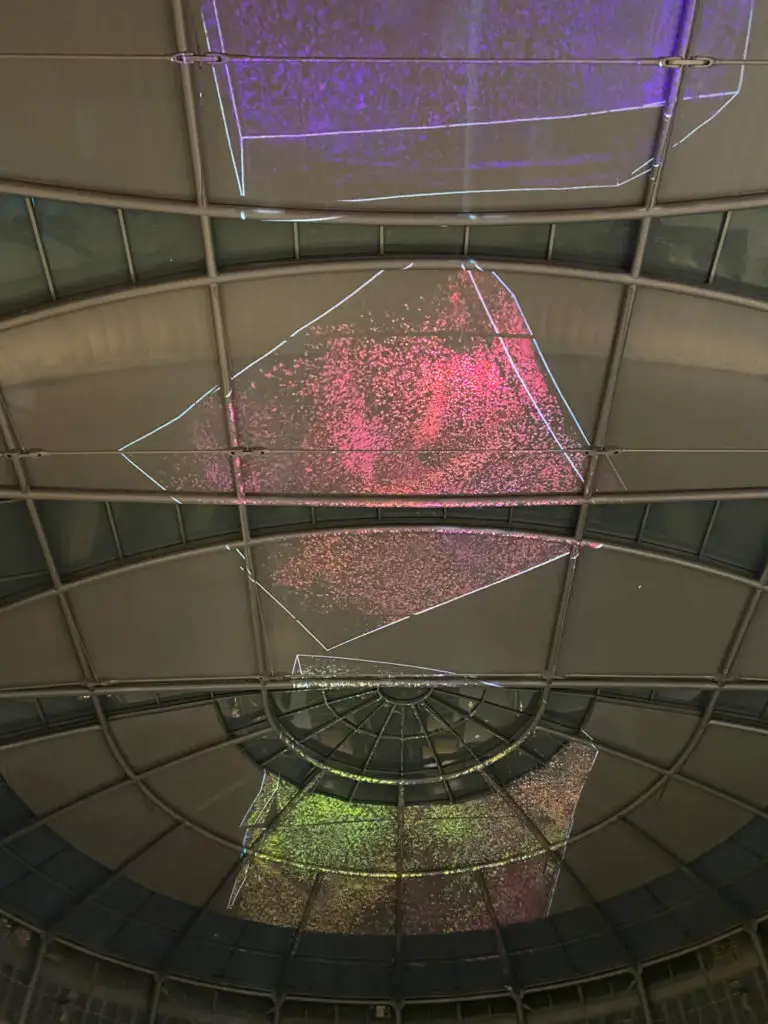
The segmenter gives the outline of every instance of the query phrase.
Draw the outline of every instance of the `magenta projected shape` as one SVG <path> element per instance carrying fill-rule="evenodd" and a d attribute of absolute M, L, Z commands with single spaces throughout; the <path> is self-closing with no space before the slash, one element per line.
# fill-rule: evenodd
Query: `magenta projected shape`
<path fill-rule="evenodd" d="M 244 494 L 330 494 L 342 496 L 534 493 L 578 493 L 583 486 L 588 440 L 552 374 L 515 295 L 498 275 L 474 268 L 441 273 L 404 270 L 377 270 L 349 291 L 334 290 L 335 274 L 326 278 L 333 301 L 235 373 L 225 402 L 235 420 L 241 448 Z M 184 491 L 232 491 L 232 481 L 225 459 L 213 450 L 223 414 L 221 389 L 215 386 L 163 423 L 120 449 L 126 459 L 160 488 Z M 190 456 L 149 454 L 150 449 L 192 449 Z M 260 324 L 254 324 L 254 349 L 258 352 Z"/>
<path fill-rule="evenodd" d="M 465 209 L 488 201 L 498 204 L 498 193 L 619 187 L 651 171 L 659 115 L 670 105 L 678 73 L 660 66 L 659 60 L 683 52 L 690 37 L 695 53 L 727 59 L 704 78 L 684 80 L 680 99 L 691 116 L 688 136 L 711 121 L 739 95 L 751 28 L 753 0 L 708 0 L 693 26 L 693 6 L 684 0 L 648 0 L 644 3 L 622 4 L 607 0 L 485 0 L 481 10 L 460 0 L 371 0 L 363 6 L 351 0 L 284 0 L 278 5 L 245 0 L 203 0 L 197 27 L 207 50 L 236 56 L 212 67 L 212 108 L 221 117 L 236 191 L 264 205 L 315 207 L 394 202 L 409 205 L 450 196 Z"/>

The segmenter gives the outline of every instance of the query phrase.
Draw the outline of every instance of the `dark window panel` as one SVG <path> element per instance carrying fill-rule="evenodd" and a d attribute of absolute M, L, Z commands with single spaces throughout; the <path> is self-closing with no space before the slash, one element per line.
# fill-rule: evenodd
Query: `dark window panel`
<path fill-rule="evenodd" d="M 720 213 L 712 213 L 673 217 L 656 218 L 652 221 L 642 270 L 646 275 L 682 279 L 696 283 L 706 283 L 710 271 L 724 215 Z"/>
<path fill-rule="evenodd" d="M 531 529 L 560 534 L 570 535 L 575 527 L 578 516 L 578 507 L 562 505 L 560 506 L 521 506 L 515 509 L 512 518 L 512 526 L 517 529 Z"/>
<path fill-rule="evenodd" d="M 0 195 L 0 313 L 6 313 L 37 305 L 48 301 L 49 295 L 42 265 L 35 241 L 32 227 L 27 214 L 25 200 L 18 196 Z"/>
<path fill-rule="evenodd" d="M 34 211 L 57 295 L 68 296 L 109 287 L 124 286 L 130 283 L 126 257 L 117 213 L 114 209 L 41 199 L 34 201 Z"/>
<path fill-rule="evenodd" d="M 756 576 L 760 574 L 768 557 L 768 502 L 755 500 L 721 502 L 702 555 L 703 559 L 726 564 L 747 571 Z"/>
<path fill-rule="evenodd" d="M 212 222 L 213 237 L 218 266 L 225 267 L 294 258 L 293 225 L 288 222 L 269 222 L 235 219 L 217 219 Z"/>
<path fill-rule="evenodd" d="M 312 522 L 311 512 L 308 507 L 294 506 L 281 507 L 277 506 L 260 506 L 250 505 L 248 509 L 248 519 L 251 530 L 257 532 L 276 527 L 292 525 L 302 525 L 309 526 Z"/>
<path fill-rule="evenodd" d="M 328 506 L 320 506 L 315 509 L 315 517 L 317 522 L 332 522 L 340 526 L 355 525 L 360 519 L 375 520 L 379 517 L 376 509 L 363 507 L 357 508 L 348 508 Z"/>
<path fill-rule="evenodd" d="M 23 501 L 8 501 L 0 503 L 0 599 L 38 589 L 48 585 L 49 581 L 44 559 L 26 506 Z"/>
<path fill-rule="evenodd" d="M 112 505 L 118 533 L 124 554 L 129 557 L 151 551 L 175 546 L 181 543 L 180 529 L 173 504 L 157 504 L 125 503 L 119 502 Z"/>
<path fill-rule="evenodd" d="M 660 503 L 652 506 L 643 531 L 643 543 L 653 546 L 659 546 L 694 554 L 700 550 L 714 506 L 712 502 L 677 502 L 675 503 Z"/>
<path fill-rule="evenodd" d="M 240 526 L 238 510 L 235 506 L 220 505 L 186 504 L 181 507 L 181 513 L 186 535 L 189 541 L 198 541 L 236 536 L 240 535 Z"/>
<path fill-rule="evenodd" d="M 626 541 L 635 541 L 640 530 L 645 509 L 643 504 L 629 504 L 627 505 L 596 505 L 591 508 L 588 515 L 586 532 L 586 536 L 616 538 Z"/>
<path fill-rule="evenodd" d="M 725 238 L 715 278 L 716 284 L 722 288 L 761 295 L 768 293 L 768 207 L 751 210 L 736 211 L 732 215 Z"/>
<path fill-rule="evenodd" d="M 30 700 L 4 700 L 0 701 L 0 733 L 3 737 L 20 733 L 41 732 L 44 724 L 38 711 L 37 702 Z"/>
<path fill-rule="evenodd" d="M 40 704 L 46 719 L 49 723 L 59 725 L 64 722 L 88 722 L 96 719 L 92 700 L 87 697 L 65 697 L 59 696 L 54 698 L 41 698 Z"/>
<path fill-rule="evenodd" d="M 379 230 L 376 225 L 323 223 L 304 222 L 298 224 L 299 236 L 299 248 L 301 256 L 319 256 L 352 255 L 376 256 L 379 251 Z"/>
<path fill-rule="evenodd" d="M 459 520 L 479 520 L 483 522 L 491 521 L 495 526 L 501 523 L 506 523 L 509 521 L 511 509 L 500 507 L 491 507 L 489 508 L 462 508 L 448 509 L 448 519 L 452 522 Z M 480 525 L 480 523 L 476 523 L 472 525 Z"/>
<path fill-rule="evenodd" d="M 106 507 L 103 503 L 82 501 L 75 502 L 41 501 L 38 505 L 41 520 L 56 564 L 62 576 L 66 577 L 118 559 L 118 553 L 110 525 Z"/>
<path fill-rule="evenodd" d="M 427 254 L 434 254 L 460 256 L 463 251 L 464 229 L 459 226 L 442 226 L 426 227 L 397 225 L 384 228 L 384 254 L 422 255 Z"/>
<path fill-rule="evenodd" d="M 124 214 L 126 231 L 137 281 L 141 282 L 187 274 L 203 273 L 205 269 L 205 259 L 199 218 L 191 216 L 127 210 Z"/>
<path fill-rule="evenodd" d="M 534 259 L 544 259 L 547 255 L 550 226 L 546 224 L 530 224 L 526 225 L 481 225 L 470 229 L 469 254 L 475 257 L 486 255 L 511 258 Z"/>
<path fill-rule="evenodd" d="M 580 264 L 589 264 L 612 269 L 627 270 L 631 268 L 637 236 L 637 224 L 633 221 L 599 221 L 601 222 L 565 223 L 556 225 L 552 258 L 558 261 Z"/>

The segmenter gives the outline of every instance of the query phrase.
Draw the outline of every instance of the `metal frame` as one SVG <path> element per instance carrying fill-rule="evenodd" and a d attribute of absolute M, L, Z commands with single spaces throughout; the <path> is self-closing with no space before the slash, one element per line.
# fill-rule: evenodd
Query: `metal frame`
<path fill-rule="evenodd" d="M 644 967 L 667 962 L 672 963 L 681 955 L 715 947 L 719 942 L 737 935 L 745 935 L 753 947 L 758 968 L 768 983 L 768 958 L 758 930 L 764 918 L 758 916 L 744 928 L 727 930 L 722 934 L 706 940 L 692 943 L 684 948 L 663 956 L 649 958 L 631 967 L 620 967 L 581 978 L 524 987 L 519 994 L 512 992 L 495 992 L 430 1000 L 412 999 L 398 1001 L 396 1009 L 401 1012 L 403 1006 L 436 1005 L 480 1002 L 485 999 L 508 995 L 516 1007 L 518 1024 L 525 1024 L 526 1014 L 523 998 L 529 992 L 542 992 L 570 990 L 577 994 L 582 983 L 613 977 L 630 977 L 635 988 L 645 1024 L 654 1024 L 643 976 Z M 56 944 L 88 954 L 97 962 L 113 963 L 128 968 L 137 974 L 153 978 L 148 1024 L 155 1024 L 163 981 L 167 980 L 194 988 L 228 992 L 272 999 L 275 1012 L 281 1004 L 274 993 L 255 989 L 245 989 L 170 974 L 163 978 L 150 968 L 140 966 L 110 955 L 85 948 L 73 941 L 56 937 Z M 47 933 L 43 929 L 16 916 L 4 912 L 5 918 L 22 926 L 39 938 L 28 988 L 30 1005 L 35 993 L 36 982 L 47 951 Z M 327 999 L 292 995 L 291 1000 L 298 1003 L 330 1003 Z M 360 1005 L 360 1000 L 340 999 L 335 1001 L 337 1005 Z M 23 1024 L 25 1017 L 18 1022 Z"/>
<path fill-rule="evenodd" d="M 357 271 L 368 274 L 377 270 L 401 269 L 409 265 L 423 269 L 453 271 L 476 265 L 478 261 L 461 257 L 426 255 L 392 256 L 381 254 L 375 257 L 351 256 L 345 259 L 284 259 L 278 262 L 262 262 L 241 270 L 217 270 L 215 274 L 197 274 L 161 280 L 157 282 L 98 292 L 87 296 L 61 300 L 23 312 L 0 317 L 0 332 L 71 313 L 133 299 L 206 287 L 212 279 L 223 284 L 325 273 Z M 625 286 L 630 284 L 667 293 L 686 295 L 759 311 L 768 311 L 768 299 L 753 298 L 742 294 L 671 279 L 649 277 L 638 273 L 571 265 L 543 260 L 531 261 L 494 256 L 482 258 L 482 269 L 504 273 L 601 282 Z M 642 233 L 638 230 L 638 242 L 642 240 Z"/>
<path fill-rule="evenodd" d="M 475 495 L 458 494 L 379 494 L 372 496 L 357 494 L 302 494 L 263 492 L 248 495 L 246 505 L 271 506 L 373 508 L 389 505 L 402 509 L 420 509 L 424 507 L 447 509 L 534 506 L 567 506 L 571 507 L 660 503 L 762 500 L 768 499 L 768 487 L 680 489 L 661 491 L 602 491 L 587 497 L 583 495 L 511 492 Z M 110 502 L 121 501 L 142 504 L 167 504 L 172 501 L 183 504 L 240 505 L 236 495 L 200 492 L 166 491 L 97 490 L 68 488 L 57 489 L 33 487 L 26 491 L 18 487 L 0 487 L 0 501 L 18 499 L 29 496 L 37 500 L 54 501 L 92 501 Z M 6 454 L 22 462 L 24 457 L 17 450 Z"/>
<path fill-rule="evenodd" d="M 337 223 L 416 225 L 422 224 L 476 226 L 490 224 L 568 223 L 578 221 L 640 220 L 649 214 L 644 205 L 589 207 L 570 209 L 518 211 L 480 211 L 476 213 L 444 212 L 427 213 L 378 211 L 369 213 L 319 208 L 301 208 L 289 209 L 267 208 L 248 202 L 229 204 L 182 200 L 135 194 L 127 195 L 95 189 L 63 186 L 50 183 L 0 177 L 0 193 L 66 201 L 87 205 L 105 206 L 151 212 L 240 219 L 243 212 L 248 219 L 275 221 L 307 221 L 330 217 Z M 654 218 L 768 207 L 768 192 L 757 192 L 748 195 L 724 196 L 674 202 L 655 202 L 649 216 Z"/>
<path fill-rule="evenodd" d="M 758 580 L 665 554 L 608 542 L 600 546 L 710 573 L 745 585 L 745 605 L 716 674 L 711 677 L 665 677 L 652 682 L 655 689 L 686 686 L 709 694 L 693 731 L 670 766 L 553 726 L 546 718 L 547 699 L 554 690 L 646 687 L 649 677 L 577 678 L 560 675 L 558 661 L 581 551 L 596 544 L 585 539 L 588 509 L 593 505 L 688 500 L 724 501 L 768 497 L 768 488 L 685 490 L 655 493 L 595 493 L 600 462 L 616 454 L 604 445 L 638 289 L 648 287 L 768 312 L 768 302 L 641 276 L 653 218 L 718 211 L 725 212 L 707 283 L 714 283 L 732 211 L 768 206 L 768 193 L 681 203 L 659 203 L 661 179 L 681 95 L 684 70 L 699 10 L 696 0 L 688 0 L 676 65 L 670 66 L 671 91 L 659 124 L 652 169 L 642 206 L 520 213 L 420 214 L 346 212 L 332 215 L 335 221 L 378 224 L 382 240 L 385 224 L 461 224 L 465 259 L 469 251 L 471 226 L 478 224 L 550 223 L 546 265 L 493 260 L 483 262 L 504 271 L 604 281 L 624 287 L 624 298 L 604 381 L 594 443 L 589 449 L 584 489 L 580 495 L 396 496 L 316 495 L 248 495 L 243 482 L 237 415 L 231 400 L 227 408 L 227 436 L 233 483 L 231 495 L 198 495 L 32 488 L 25 469 L 30 453 L 20 449 L 8 408 L 0 395 L 0 431 L 17 479 L 17 487 L 0 489 L 0 498 L 23 499 L 32 520 L 56 598 L 83 675 L 78 683 L 0 691 L 0 698 L 33 699 L 49 695 L 85 694 L 91 698 L 97 722 L 9 741 L 7 749 L 65 734 L 97 729 L 124 777 L 51 811 L 0 839 L 3 847 L 90 799 L 133 784 L 174 822 L 81 898 L 80 903 L 96 897 L 122 872 L 173 831 L 188 826 L 213 841 L 239 851 L 240 845 L 196 824 L 165 802 L 145 780 L 153 773 L 228 746 L 237 746 L 270 728 L 263 723 L 137 772 L 120 746 L 112 725 L 117 716 L 103 707 L 103 693 L 168 691 L 228 693 L 285 688 L 291 681 L 270 674 L 270 660 L 257 589 L 247 585 L 257 675 L 243 679 L 101 680 L 96 675 L 69 599 L 69 590 L 85 582 L 159 561 L 222 548 L 224 544 L 205 545 L 98 572 L 69 584 L 62 581 L 34 501 L 38 500 L 83 500 L 183 501 L 238 505 L 240 541 L 248 576 L 254 581 L 253 545 L 264 538 L 252 538 L 246 504 L 383 505 L 388 497 L 404 507 L 432 504 L 444 507 L 535 504 L 579 506 L 575 529 L 544 672 L 498 680 L 541 691 L 538 706 L 527 727 L 590 746 L 655 772 L 654 782 L 623 807 L 570 839 L 573 844 L 614 822 L 622 821 L 667 856 L 673 865 L 723 897 L 696 872 L 626 816 L 675 779 L 768 821 L 768 811 L 683 772 L 710 724 L 754 730 L 754 722 L 724 720 L 717 706 L 725 687 L 732 685 L 735 663 L 768 582 L 768 564 Z M 23 196 L 53 307 L 2 321 L 0 330 L 131 297 L 202 287 L 209 292 L 221 393 L 226 396 L 231 376 L 229 348 L 219 289 L 228 282 L 355 268 L 361 270 L 403 265 L 404 260 L 303 262 L 296 223 L 324 211 L 270 210 L 208 203 L 190 61 L 178 61 L 195 190 L 195 202 L 174 201 L 0 180 L 0 191 Z M 206 262 L 206 275 L 59 303 L 29 194 L 116 208 L 129 274 L 135 286 L 136 276 L 123 210 L 132 209 L 190 215 L 200 218 Z M 243 216 L 251 219 L 293 220 L 294 262 L 226 275 L 217 268 L 210 218 Z M 630 273 L 610 273 L 552 265 L 557 223 L 610 220 L 637 220 L 639 227 Z M 157 968 L 149 1024 L 155 1024 L 165 972 L 174 954 L 238 868 L 235 861 Z M 79 904 L 73 904 L 41 937 L 19 1024 L 26 1024 L 50 938 L 56 937 Z M 291 945 L 280 966 L 274 1001 L 279 1008 L 287 973 L 307 923 L 323 873 L 317 872 Z M 513 981 L 509 954 L 481 871 L 475 878 L 481 886 L 507 978 Z M 768 960 L 756 929 L 739 908 L 725 900 L 754 942 L 760 965 L 768 980 Z M 651 1024 L 651 1011 L 636 955 L 626 949 L 646 1023 Z M 190 53 L 181 0 L 171 0 L 178 50 Z M 397 891 L 395 989 L 400 1010 L 401 891 Z M 553 851 L 589 903 L 604 913 L 558 851 Z M 398 785 L 398 859 L 401 866 L 404 788 Z M 456 269 L 462 260 L 411 260 L 423 267 Z M 322 768 L 297 789 L 298 800 L 317 784 Z M 768 680 L 737 681 L 746 687 L 768 691 Z M 623 945 L 620 930 L 603 915 L 606 926 Z M 116 548 L 121 554 L 119 536 L 108 504 Z M 521 1024 L 525 1013 L 519 996 L 513 993 Z M 473 676 L 454 676 L 451 683 L 479 681 Z M 130 59 L 169 59 L 162 55 L 133 55 Z M 524 811 L 550 853 L 553 849 Z M 73 59 L 102 59 L 100 55 L 73 55 Z M 599 693 L 599 700 L 618 700 L 614 695 Z M 172 711 L 191 702 L 151 711 Z M 318 686 L 331 681 L 320 677 L 310 682 Z M 642 706 L 663 706 L 651 700 Z"/>
<path fill-rule="evenodd" d="M 547 538 L 572 547 L 598 549 L 680 567 L 740 584 L 750 591 L 765 592 L 768 588 L 768 582 L 702 562 L 698 557 L 688 558 L 660 550 L 607 540 L 598 537 L 578 539 L 567 535 L 539 531 L 521 530 L 500 525 L 489 527 L 473 524 L 473 529 L 480 533 L 489 533 L 538 539 Z M 143 558 L 98 568 L 89 574 L 64 582 L 59 579 L 52 587 L 18 599 L 0 607 L 0 616 L 5 608 L 17 608 L 23 604 L 40 600 L 59 591 L 65 593 L 94 581 L 116 576 L 152 565 L 190 558 L 208 553 L 228 551 L 241 546 L 241 542 L 232 543 L 224 540 L 182 548 L 165 549 Z M 447 524 L 443 521 L 427 524 L 420 522 L 401 524 L 371 524 L 369 520 L 352 525 L 330 523 L 322 529 L 336 533 L 351 533 L 361 529 L 367 533 L 375 531 L 402 531 L 415 532 L 449 528 L 466 529 L 467 523 Z M 249 541 L 249 547 L 267 544 L 278 536 L 306 536 L 314 534 L 319 527 L 308 529 L 303 525 L 277 531 L 263 532 Z M 529 673 L 535 679 L 538 673 Z M 258 673 L 260 678 L 268 673 Z"/>

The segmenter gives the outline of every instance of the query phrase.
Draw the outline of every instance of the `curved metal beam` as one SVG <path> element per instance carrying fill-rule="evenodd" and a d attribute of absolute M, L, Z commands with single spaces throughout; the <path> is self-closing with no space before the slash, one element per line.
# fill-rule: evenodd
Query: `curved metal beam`
<path fill-rule="evenodd" d="M 692 864 L 688 864 L 682 860 L 659 840 L 629 818 L 619 814 L 615 820 L 640 836 L 645 843 L 653 848 L 668 860 L 674 870 L 679 870 L 704 888 L 719 902 L 725 906 L 735 919 L 745 925 L 748 923 L 748 916 L 742 907 L 726 897 L 717 886 L 712 883 L 697 871 Z M 548 762 L 534 750 L 527 751 L 542 767 Z"/>
<path fill-rule="evenodd" d="M 8 178 L 0 178 L 0 193 L 64 201 L 85 205 L 103 206 L 160 213 L 240 219 L 244 213 L 247 219 L 271 221 L 315 221 L 319 218 L 329 222 L 380 224 L 457 224 L 471 226 L 490 224 L 566 223 L 579 221 L 638 220 L 649 214 L 654 218 L 756 208 L 768 206 L 768 193 L 759 192 L 748 195 L 717 197 L 670 203 L 655 203 L 650 212 L 643 206 L 594 207 L 575 210 L 478 212 L 474 214 L 451 212 L 428 213 L 376 211 L 370 212 L 321 208 L 272 209 L 256 206 L 243 200 L 239 205 L 159 198 L 145 195 L 112 193 L 104 191 Z"/>
<path fill-rule="evenodd" d="M 604 550 L 673 565 L 741 584 L 747 588 L 760 592 L 768 590 L 768 580 L 745 576 L 701 561 L 695 557 L 687 558 L 644 547 L 595 538 L 578 540 L 564 535 L 480 525 L 472 528 L 478 533 L 530 539 L 549 539 L 562 544 Z M 166 550 L 140 560 L 101 567 L 92 573 L 67 582 L 59 582 L 47 590 L 23 597 L 0 608 L 0 615 L 7 610 L 47 598 L 52 594 L 64 593 L 92 582 L 157 565 L 220 551 L 239 549 L 241 545 L 222 540 L 192 547 Z M 344 534 L 362 530 L 367 533 L 385 531 L 431 532 L 435 530 L 454 530 L 466 532 L 466 523 L 454 526 L 443 520 L 432 524 L 371 524 L 369 520 L 361 520 L 360 524 L 323 528 L 327 533 Z M 317 534 L 318 528 L 307 529 L 303 526 L 297 529 L 287 529 L 272 533 L 264 533 L 251 540 L 249 547 L 266 545 L 281 537 L 307 538 Z M 95 680 L 91 681 L 105 688 L 111 680 Z"/>
<path fill-rule="evenodd" d="M 333 260 L 298 260 L 259 264 L 243 270 L 233 270 L 165 280 L 156 283 L 124 288 L 73 299 L 61 300 L 33 310 L 0 319 L 0 331 L 13 329 L 76 312 L 136 299 L 181 291 L 206 288 L 213 282 L 221 285 L 279 278 L 351 271 L 370 274 L 378 270 L 394 270 L 412 266 L 419 269 L 452 271 L 478 266 L 477 260 L 448 257 L 422 256 L 394 257 L 380 256 L 373 259 L 352 257 Z M 639 288 L 648 289 L 700 298 L 764 312 L 768 311 L 768 301 L 740 294 L 674 280 L 646 277 L 638 273 L 614 271 L 556 263 L 525 261 L 495 257 L 481 259 L 484 270 L 510 274 L 602 282 L 617 285 L 635 285 Z"/>
<path fill-rule="evenodd" d="M 551 686 L 553 690 L 578 693 L 589 692 L 609 683 L 612 688 L 631 694 L 634 689 L 681 689 L 711 693 L 721 684 L 715 677 L 679 675 L 644 676 L 565 675 L 549 678 L 543 673 L 506 673 L 484 674 L 443 673 L 428 676 L 392 673 L 387 678 L 391 685 L 423 685 L 425 678 L 433 679 L 443 685 L 463 685 L 496 684 L 526 689 L 544 689 Z M 123 680 L 104 680 L 97 684 L 101 693 L 191 693 L 202 692 L 230 696 L 252 693 L 255 689 L 278 690 L 294 688 L 297 680 L 287 674 L 268 677 L 254 675 L 234 677 L 130 678 Z M 0 687 L 0 699 L 16 700 L 91 695 L 94 691 L 94 683 L 89 680 L 77 680 L 72 682 L 16 689 Z M 347 680 L 334 677 L 313 675 L 301 677 L 306 687 L 323 688 L 332 683 L 334 690 L 359 689 L 361 685 L 379 685 L 381 676 L 356 676 Z M 768 690 L 768 677 L 744 677 L 725 680 L 725 690 L 764 692 Z M 718 720 L 714 724 L 757 732 L 751 724 L 735 718 Z M 49 734 L 41 733 L 25 738 L 9 740 L 8 747 L 23 746 L 28 742 L 39 742 Z M 684 713 L 691 708 L 662 701 L 649 703 L 654 707 Z M 604 692 L 601 699 L 620 701 L 632 699 Z M 187 707 L 200 701 L 178 702 L 172 707 Z M 637 697 L 634 702 L 641 706 L 648 706 L 649 700 Z M 82 731 L 77 727 L 71 730 L 63 729 L 54 735 Z"/>
<path fill-rule="evenodd" d="M 365 495 L 358 493 L 332 493 L 306 494 L 271 492 L 249 493 L 244 504 L 256 506 L 278 506 L 352 508 L 381 508 L 382 504 L 404 510 L 428 507 L 445 509 L 502 507 L 508 509 L 520 506 L 566 506 L 571 507 L 684 502 L 712 502 L 768 499 L 768 487 L 683 489 L 659 491 L 601 491 L 588 498 L 580 494 L 508 492 L 478 495 L 456 494 L 389 494 Z M 236 496 L 225 493 L 196 492 L 171 490 L 161 491 L 146 491 L 34 487 L 28 493 L 17 487 L 3 486 L 0 490 L 0 501 L 29 498 L 48 501 L 75 501 L 130 502 L 136 504 L 198 504 L 218 506 L 239 505 Z M 242 542 L 237 541 L 231 546 L 240 547 Z"/>

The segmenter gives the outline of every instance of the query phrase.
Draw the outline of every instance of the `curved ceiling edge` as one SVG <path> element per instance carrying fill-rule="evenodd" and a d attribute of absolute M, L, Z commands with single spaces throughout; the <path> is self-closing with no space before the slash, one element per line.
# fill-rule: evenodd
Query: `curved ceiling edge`
<path fill-rule="evenodd" d="M 279 538 L 310 536 L 319 532 L 337 535 L 363 531 L 367 533 L 390 531 L 431 532 L 435 531 L 468 532 L 536 539 L 551 539 L 581 549 L 600 549 L 639 557 L 696 571 L 742 585 L 751 591 L 768 592 L 768 581 L 741 575 L 703 562 L 633 545 L 595 539 L 583 539 L 542 531 L 527 531 L 497 527 L 399 523 L 362 523 L 357 525 L 305 528 L 286 528 L 262 534 L 250 540 L 248 547 L 264 545 Z M 244 546 L 241 541 L 223 540 L 178 549 L 164 550 L 125 563 L 109 565 L 47 589 L 0 606 L 0 613 L 86 585 L 91 582 L 137 570 L 156 564 L 170 562 L 221 551 L 237 549 Z"/>
<path fill-rule="evenodd" d="M 0 332 L 80 311 L 124 301 L 219 284 L 240 283 L 254 280 L 315 274 L 357 271 L 363 273 L 414 266 L 423 270 L 455 270 L 480 265 L 478 260 L 456 257 L 381 257 L 362 259 L 354 256 L 343 260 L 304 259 L 261 264 L 242 270 L 220 272 L 216 274 L 174 278 L 150 284 L 98 292 L 83 298 L 57 301 L 25 312 L 0 319 Z M 768 313 L 768 301 L 673 280 L 660 279 L 620 272 L 557 263 L 529 262 L 496 258 L 482 260 L 482 268 L 498 272 L 602 282 L 626 286 L 630 285 L 699 298 Z"/>
<path fill-rule="evenodd" d="M 768 206 L 768 192 L 712 197 L 694 200 L 654 204 L 651 208 L 645 206 L 586 208 L 578 210 L 458 213 L 356 212 L 306 208 L 277 209 L 247 204 L 198 203 L 193 201 L 162 199 L 146 195 L 113 193 L 47 183 L 0 178 L 0 191 L 6 194 L 75 202 L 86 205 L 107 206 L 161 213 L 178 213 L 184 215 L 241 219 L 243 213 L 247 213 L 250 219 L 269 221 L 313 220 L 321 217 L 343 223 L 380 224 L 457 224 L 466 225 L 499 224 L 562 223 L 582 221 L 631 220 L 754 208 Z"/>

